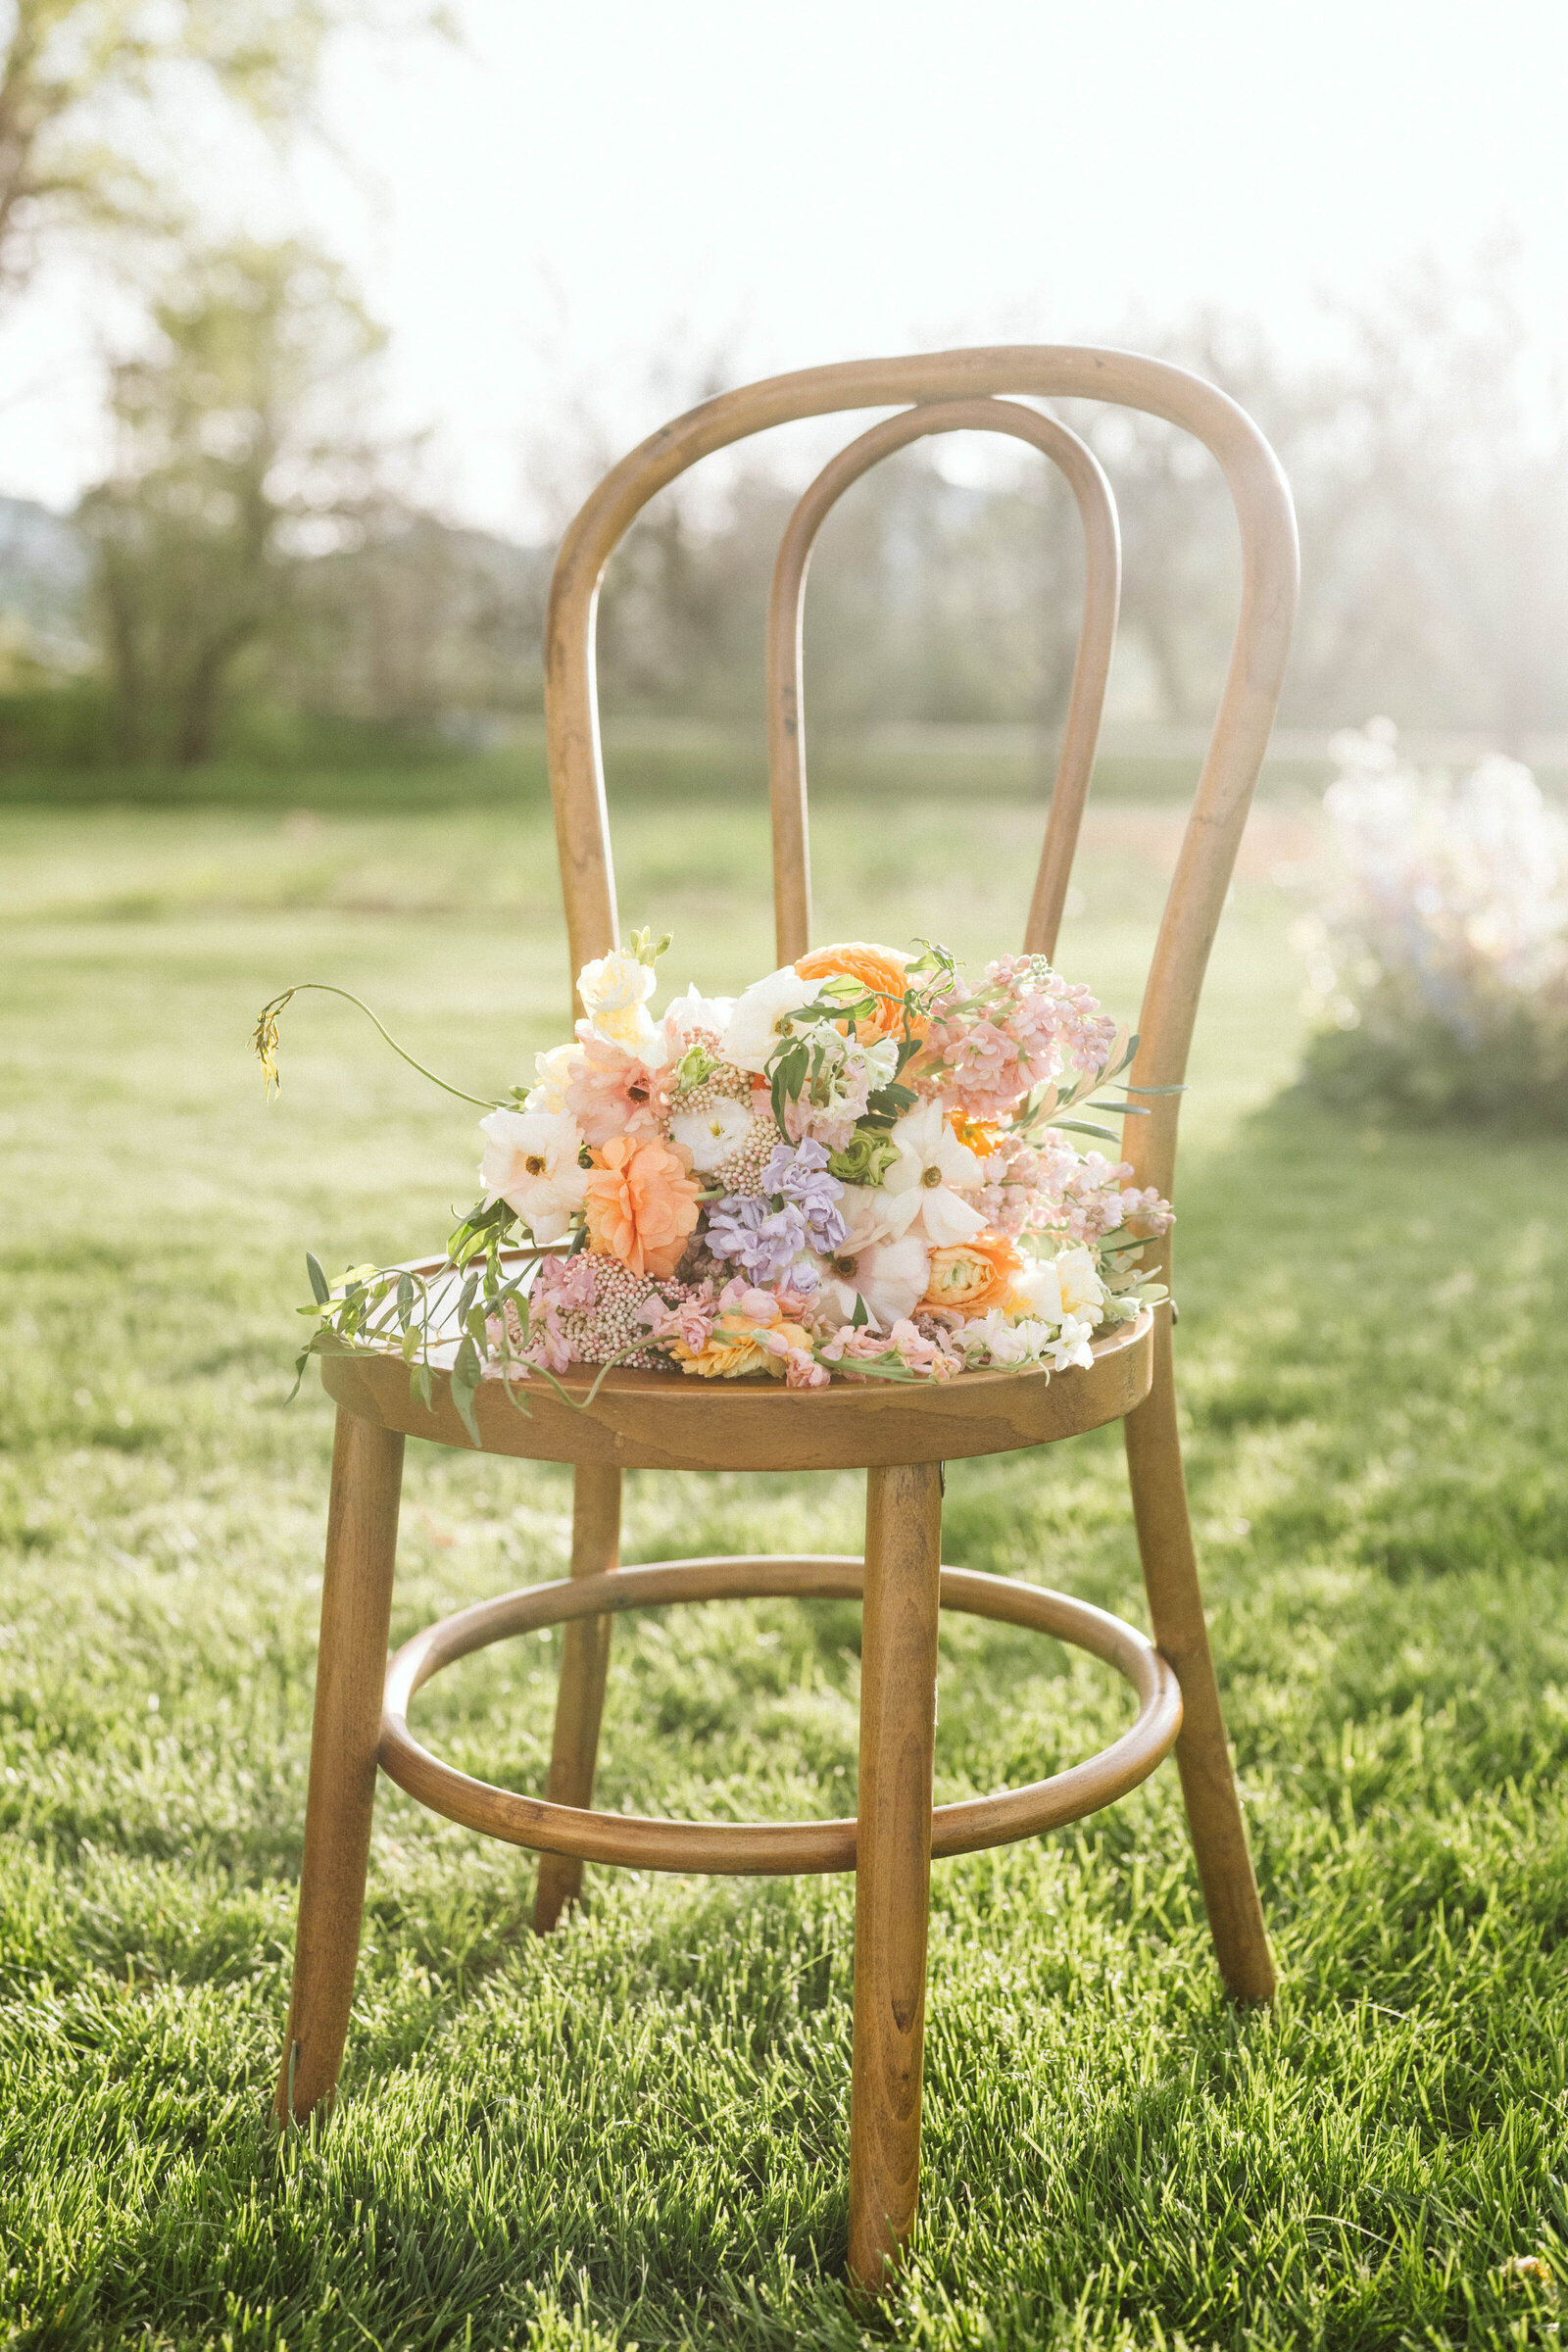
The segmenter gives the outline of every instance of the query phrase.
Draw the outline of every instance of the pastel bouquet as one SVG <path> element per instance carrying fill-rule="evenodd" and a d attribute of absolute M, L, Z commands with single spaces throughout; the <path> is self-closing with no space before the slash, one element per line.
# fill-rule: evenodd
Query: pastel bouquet
<path fill-rule="evenodd" d="M 843 1380 L 947 1380 L 976 1369 L 1088 1366 L 1093 1337 L 1166 1294 L 1140 1269 L 1144 1247 L 1173 1222 L 1168 1202 L 1132 1183 L 1131 1166 L 1077 1139 L 1117 1140 L 1082 1109 L 1141 1115 L 1121 1078 L 1137 1043 L 1040 956 L 1003 956 L 971 983 L 947 951 L 925 942 L 909 954 L 859 942 L 819 949 L 726 999 L 686 991 L 654 1015 L 658 960 L 670 944 L 644 934 L 581 970 L 575 1038 L 536 1056 L 536 1080 L 482 1118 L 481 1199 L 451 1236 L 440 1273 L 360 1266 L 331 1284 L 312 1257 L 314 1351 L 369 1348 L 402 1354 L 428 1402 L 432 1344 L 450 1350 L 453 1394 L 467 1422 L 480 1381 L 502 1380 L 514 1397 L 536 1378 L 557 1386 L 572 1366 L 636 1366 L 695 1379 L 766 1378 L 804 1389 Z M 270 1082 L 283 997 L 263 1013 L 256 1041 Z"/>

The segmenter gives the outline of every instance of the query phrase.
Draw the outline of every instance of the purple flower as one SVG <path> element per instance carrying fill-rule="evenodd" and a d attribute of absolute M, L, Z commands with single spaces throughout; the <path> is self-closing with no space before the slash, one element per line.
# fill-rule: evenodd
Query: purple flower
<path fill-rule="evenodd" d="M 804 1217 L 809 1247 L 826 1255 L 845 1239 L 848 1228 L 838 1205 L 845 1187 L 827 1171 L 828 1152 L 818 1141 L 808 1138 L 794 1147 L 776 1146 L 762 1172 L 761 1181 L 767 1193 L 798 1208 Z"/>
<path fill-rule="evenodd" d="M 765 1197 L 727 1196 L 710 1208 L 705 1239 L 713 1256 L 736 1263 L 756 1284 L 766 1287 L 793 1273 L 807 1247 L 808 1225 L 805 1211 L 791 1202 L 774 1209 Z"/>

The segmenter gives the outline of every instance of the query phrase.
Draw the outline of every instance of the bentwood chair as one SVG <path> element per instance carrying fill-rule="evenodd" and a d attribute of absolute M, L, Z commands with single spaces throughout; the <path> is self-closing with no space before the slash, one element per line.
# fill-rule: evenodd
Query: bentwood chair
<path fill-rule="evenodd" d="M 1095 1347 L 1092 1368 L 972 1372 L 947 1384 L 787 1390 L 765 1379 L 695 1383 L 653 1371 L 612 1371 L 587 1413 L 540 1390 L 523 1419 L 488 1382 L 475 1399 L 481 1449 L 576 1465 L 570 1577 L 460 1611 L 386 1657 L 404 1439 L 470 1444 L 441 1377 L 428 1410 L 412 1397 L 401 1361 L 328 1356 L 322 1380 L 338 1405 L 293 1993 L 276 2106 L 301 2119 L 333 2092 L 345 2044 L 361 1928 L 376 1765 L 435 1812 L 541 1853 L 534 1925 L 547 1932 L 578 1892 L 583 1862 L 750 1874 L 857 1872 L 849 2246 L 851 2275 L 874 2288 L 912 2226 L 918 2180 L 929 1860 L 1029 1837 L 1099 1810 L 1146 1778 L 1174 1746 L 1218 1968 L 1236 1997 L 1266 2001 L 1275 1984 L 1206 1636 L 1178 1439 L 1169 1315 L 1147 1310 Z M 658 490 L 707 454 L 788 419 L 879 408 L 897 412 L 851 443 L 805 493 L 782 538 L 767 630 L 767 695 L 778 959 L 794 961 L 811 942 L 800 668 L 803 592 L 814 534 L 843 489 L 886 453 L 927 434 L 979 428 L 1019 436 L 1061 467 L 1076 497 L 1088 546 L 1086 607 L 1064 740 L 1023 947 L 1053 953 L 1096 744 L 1120 590 L 1116 513 L 1099 465 L 1075 435 L 1015 396 L 1096 398 L 1160 416 L 1196 436 L 1217 460 L 1236 506 L 1244 562 L 1239 623 L 1228 676 L 1161 923 L 1142 1009 L 1135 1084 L 1168 1090 L 1183 1081 L 1201 979 L 1275 708 L 1293 613 L 1298 561 L 1290 493 L 1272 452 L 1244 413 L 1215 388 L 1171 366 L 1111 350 L 1005 346 L 839 365 L 776 377 L 707 401 L 643 442 L 606 477 L 568 529 L 556 567 L 548 626 L 548 744 L 572 973 L 618 943 L 596 707 L 594 607 L 605 566 L 630 523 Z M 673 1601 L 779 1594 L 863 1598 L 858 1811 L 854 1819 L 748 1826 L 641 1819 L 590 1809 L 612 1613 Z M 1154 1642 L 1095 1608 L 1036 1586 L 940 1566 L 942 1462 L 1060 1440 L 1120 1419 Z M 1100 1755 L 1029 1788 L 931 1809 L 938 1607 L 1017 1623 L 1088 1649 L 1129 1679 L 1141 1704 L 1133 1727 Z M 647 1466 L 695 1470 L 866 1469 L 865 1559 L 771 1557 L 617 1566 L 622 1471 Z M 440 1762 L 409 1730 L 410 1701 L 439 1668 L 496 1640 L 561 1622 L 566 1627 L 547 1802 L 486 1786 Z M 1127 1147 L 1137 1182 L 1172 1194 L 1179 1094 L 1157 1093 Z"/>

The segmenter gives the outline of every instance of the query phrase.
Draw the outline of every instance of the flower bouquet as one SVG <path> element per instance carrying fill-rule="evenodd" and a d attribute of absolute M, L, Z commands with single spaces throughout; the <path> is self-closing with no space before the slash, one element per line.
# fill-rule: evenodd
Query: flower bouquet
<path fill-rule="evenodd" d="M 401 1355 L 428 1405 L 433 1346 L 450 1364 L 453 1400 L 475 1438 L 472 1399 L 482 1380 L 499 1380 L 521 1410 L 528 1382 L 559 1384 L 569 1367 L 629 1365 L 701 1380 L 756 1377 L 812 1389 L 840 1380 L 945 1381 L 975 1369 L 1089 1366 L 1093 1336 L 1166 1295 L 1140 1270 L 1143 1247 L 1172 1224 L 1170 1205 L 1080 1135 L 1114 1142 L 1114 1130 L 1073 1111 L 1144 1115 L 1144 1105 L 1100 1096 L 1129 1065 L 1136 1043 L 1041 956 L 1000 957 L 971 983 L 945 950 L 926 942 L 909 954 L 859 942 L 816 950 L 728 999 L 689 991 L 653 1015 L 658 960 L 670 944 L 645 933 L 581 971 L 575 1038 L 536 1056 L 536 1082 L 482 1118 L 481 1199 L 452 1234 L 439 1271 L 358 1266 L 332 1284 L 310 1257 L 315 1332 L 303 1354 L 367 1349 Z M 255 1039 L 270 1085 L 274 1081 L 278 1017 L 293 989 L 265 1009 Z"/>

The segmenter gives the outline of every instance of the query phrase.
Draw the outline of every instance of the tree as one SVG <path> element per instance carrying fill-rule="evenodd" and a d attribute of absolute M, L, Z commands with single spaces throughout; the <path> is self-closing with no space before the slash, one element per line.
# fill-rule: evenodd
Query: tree
<path fill-rule="evenodd" d="M 239 655 L 287 623 L 297 568 L 314 553 L 332 548 L 377 495 L 378 454 L 347 421 L 359 379 L 381 341 L 336 266 L 307 245 L 286 243 L 237 243 L 184 260 L 172 289 L 154 305 L 152 348 L 113 369 L 110 402 L 119 439 L 114 469 L 82 502 L 79 517 L 96 550 L 95 592 L 122 758 L 167 754 L 182 763 L 200 762 L 213 752 L 224 686 Z"/>
<path fill-rule="evenodd" d="M 276 135 L 307 119 L 324 46 L 335 30 L 353 25 L 418 30 L 443 21 L 428 0 L 0 0 L 0 295 L 17 293 L 31 276 L 51 237 L 68 230 L 169 229 L 180 217 L 170 191 L 177 177 L 170 152 L 176 124 L 216 100 Z"/>

